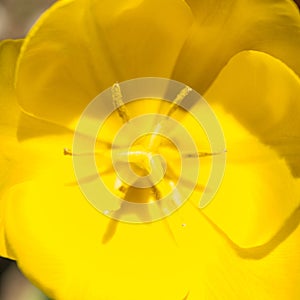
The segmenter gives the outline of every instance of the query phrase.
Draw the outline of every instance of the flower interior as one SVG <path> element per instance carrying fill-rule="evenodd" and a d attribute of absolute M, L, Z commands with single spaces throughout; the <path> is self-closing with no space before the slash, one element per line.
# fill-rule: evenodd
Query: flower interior
<path fill-rule="evenodd" d="M 174 104 L 162 99 L 140 99 L 131 102 L 114 111 L 105 121 L 98 134 L 95 146 L 95 159 L 99 173 L 98 174 L 105 185 L 113 194 L 126 201 L 138 203 L 147 203 L 160 200 L 173 193 L 181 174 L 182 163 L 182 159 L 189 159 L 194 158 L 205 151 L 209 151 L 209 143 L 205 134 L 201 126 L 190 113 L 178 105 L 174 109 Z M 161 115 L 165 117 L 165 124 L 171 118 L 177 122 L 178 126 L 182 126 L 191 136 L 198 151 L 197 153 L 180 153 L 179 144 L 184 142 L 177 138 L 168 137 L 160 133 L 160 128 L 166 125 L 160 121 L 155 124 L 147 124 L 143 123 L 143 115 Z M 130 136 L 122 136 L 121 145 L 126 145 L 126 147 L 119 147 L 115 138 L 121 130 L 123 126 L 130 126 L 130 121 L 135 118 L 141 118 L 141 125 L 150 130 L 132 141 Z M 209 168 L 204 172 L 199 172 L 199 180 L 203 186 L 208 179 Z M 206 157 L 205 165 L 209 165 L 210 157 Z M 132 174 L 136 175 L 135 180 L 131 179 Z M 176 136 L 176 128 L 171 128 L 175 132 L 174 136 Z M 122 170 L 127 169 L 127 172 L 122 172 Z M 126 112 L 126 117 L 124 117 L 124 112 Z M 114 152 L 110 151 L 114 148 Z"/>

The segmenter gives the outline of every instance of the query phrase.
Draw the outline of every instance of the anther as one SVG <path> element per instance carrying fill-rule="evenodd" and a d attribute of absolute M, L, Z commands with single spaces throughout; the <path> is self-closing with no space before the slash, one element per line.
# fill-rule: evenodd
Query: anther
<path fill-rule="evenodd" d="M 72 156 L 73 155 L 72 151 L 68 148 L 64 148 L 63 150 L 63 154 L 66 155 Z"/>
<path fill-rule="evenodd" d="M 160 192 L 156 187 L 157 186 L 152 185 L 154 186 L 151 186 L 152 191 L 154 195 L 155 200 L 160 200 L 162 196 Z"/>
<path fill-rule="evenodd" d="M 170 117 L 178 108 L 183 99 L 189 94 L 192 89 L 190 87 L 186 86 L 177 94 L 177 95 L 174 101 L 173 101 L 171 106 L 167 114 L 168 117 Z"/>
<path fill-rule="evenodd" d="M 127 123 L 130 119 L 128 111 L 123 101 L 123 97 L 121 92 L 120 85 L 117 83 L 116 83 L 112 86 L 111 90 L 113 102 L 114 105 L 117 110 L 120 117 L 123 121 L 125 123 Z"/>

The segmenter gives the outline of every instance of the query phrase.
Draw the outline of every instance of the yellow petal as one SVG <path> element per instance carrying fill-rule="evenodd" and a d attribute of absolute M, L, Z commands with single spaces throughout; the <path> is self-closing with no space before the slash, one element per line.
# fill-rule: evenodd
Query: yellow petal
<path fill-rule="evenodd" d="M 257 136 L 262 142 L 276 150 L 279 155 L 285 159 L 295 178 L 300 176 L 300 139 L 300 123 L 299 119 L 300 109 L 300 80 L 298 76 L 283 63 L 267 54 L 254 51 L 243 51 L 234 57 L 219 75 L 210 89 L 206 94 L 208 101 L 212 103 L 219 103 L 253 134 Z"/>
<path fill-rule="evenodd" d="M 267 243 L 275 236 L 299 205 L 300 195 L 299 158 L 295 159 L 299 152 L 299 141 L 300 125 L 298 116 L 300 112 L 300 86 L 298 77 L 282 63 L 266 54 L 251 51 L 241 53 L 234 57 L 221 73 L 205 96 L 215 106 L 222 105 L 226 111 L 220 108 L 215 108 L 223 128 L 227 145 L 227 166 L 223 182 L 215 198 L 203 212 L 235 243 L 241 247 L 253 247 Z M 282 145 L 283 139 L 288 144 Z"/>
<path fill-rule="evenodd" d="M 188 6 L 181 0 L 162 0 L 100 1 L 70 0 L 57 2 L 49 11 L 44 14 L 29 34 L 25 42 L 19 63 L 16 86 L 22 108 L 29 114 L 67 126 L 71 129 L 84 108 L 97 94 L 117 81 L 121 81 L 132 78 L 147 76 L 170 77 L 180 50 L 184 42 L 187 31 L 193 19 Z"/>
<path fill-rule="evenodd" d="M 39 175 L 40 170 L 47 171 L 52 158 L 58 155 L 63 156 L 63 148 L 72 144 L 72 135 L 68 133 L 65 129 L 41 121 L 33 120 L 29 117 L 21 113 L 19 122 L 23 127 L 10 135 L 5 131 L 5 135 L 1 134 L 3 149 L 1 149 L 1 171 L 3 171 L 3 175 L 1 179 L 0 204 L 0 255 L 3 256 L 13 258 L 14 254 L 9 249 L 7 242 L 4 223 L 7 216 L 5 212 L 6 201 L 4 195 L 9 188 L 15 184 L 32 179 Z M 55 139 L 57 147 L 52 151 L 48 152 L 49 142 L 44 142 L 49 139 L 50 136 Z M 43 130 L 43 134 L 46 134 L 44 140 L 40 139 L 35 143 L 30 143 L 29 141 L 40 134 L 41 130 Z"/>
<path fill-rule="evenodd" d="M 0 151 L 0 197 L 7 177 L 7 173 L 12 164 L 12 162 L 15 158 L 16 154 L 15 146 L 16 142 L 15 136 L 17 125 L 17 121 L 20 110 L 17 104 L 15 96 L 13 92 L 13 79 L 16 61 L 22 41 L 7 40 L 0 43 L 0 110 L 1 114 L 0 125 L 0 144 L 1 142 Z M 0 253 L 6 256 L 10 255 L 5 251 L 4 241 L 3 222 L 3 215 L 4 203 L 0 200 Z"/>
<path fill-rule="evenodd" d="M 13 254 L 25 274 L 52 298 L 60 300 L 103 299 L 122 300 L 153 299 L 182 300 L 187 296 L 193 300 L 214 298 L 227 299 L 282 299 L 285 294 L 296 299 L 300 292 L 296 283 L 299 277 L 297 265 L 294 263 L 299 251 L 299 230 L 293 235 L 290 227 L 277 240 L 261 248 L 248 249 L 248 252 L 233 245 L 203 216 L 200 210 L 189 202 L 165 220 L 149 224 L 129 224 L 113 221 L 99 213 L 86 201 L 77 185 L 74 175 L 71 156 L 63 156 L 62 147 L 70 142 L 66 136 L 29 137 L 25 135 L 22 146 L 26 158 L 36 164 L 41 164 L 32 181 L 16 185 L 8 191 L 3 199 L 7 203 L 5 213 L 5 227 L 9 250 Z M 230 128 L 229 133 L 239 132 L 243 140 L 245 136 L 243 129 L 238 130 L 240 125 L 220 110 L 219 115 L 224 120 L 225 128 Z M 286 271 L 290 271 L 288 280 L 283 280 Z M 228 190 L 225 199 L 229 199 Z M 243 193 L 239 192 L 238 197 Z"/>
<path fill-rule="evenodd" d="M 1 144 L 0 151 L 0 255 L 12 258 L 14 258 L 13 254 L 9 249 L 7 242 L 4 225 L 6 201 L 2 198 L 5 191 L 14 184 L 26 180 L 33 177 L 39 168 L 45 168 L 45 164 L 39 163 L 44 159 L 42 143 L 37 143 L 34 148 L 24 147 L 23 141 L 42 135 L 47 136 L 51 135 L 56 137 L 58 143 L 60 135 L 65 135 L 62 144 L 56 151 L 62 153 L 64 147 L 71 144 L 71 140 L 68 140 L 65 136 L 69 134 L 65 129 L 50 124 L 42 121 L 34 120 L 22 113 L 17 101 L 13 86 L 13 81 L 16 62 L 22 42 L 20 39 L 19 41 L 3 41 L 0 45 L 0 109 L 1 113 L 0 126 L 0 140 Z M 43 143 L 45 144 L 47 149 L 47 143 Z"/>
<path fill-rule="evenodd" d="M 286 234 L 285 239 L 261 249 L 254 249 L 248 252 L 235 248 L 222 237 L 219 233 L 203 216 L 200 210 L 188 202 L 178 211 L 165 220 L 149 224 L 128 224 L 110 220 L 91 207 L 81 194 L 78 187 L 64 186 L 72 178 L 70 161 L 68 157 L 65 163 L 60 162 L 61 169 L 55 177 L 53 173 L 45 174 L 37 180 L 19 185 L 10 190 L 6 196 L 8 200 L 6 226 L 8 239 L 20 266 L 26 275 L 52 298 L 59 300 L 102 299 L 123 300 L 152 299 L 183 300 L 186 295 L 192 300 L 203 299 L 282 299 L 285 295 L 295 300 L 300 294 L 299 287 L 296 283 L 299 278 L 299 265 L 295 263 L 300 245 L 299 228 L 293 233 Z"/>
<path fill-rule="evenodd" d="M 0 126 L 0 137 L 1 141 L 0 154 L 0 195 L 4 188 L 17 182 L 25 179 L 24 176 L 25 173 L 29 174 L 32 171 L 34 162 L 42 156 L 37 154 L 41 151 L 41 145 L 36 145 L 36 149 L 30 149 L 34 151 L 34 159 L 30 160 L 28 158 L 29 153 L 23 148 L 21 142 L 34 137 L 52 135 L 60 135 L 69 133 L 66 129 L 43 122 L 29 117 L 22 112 L 17 102 L 15 92 L 13 86 L 13 82 L 16 62 L 22 42 L 22 40 L 16 41 L 3 41 L 0 45 L 0 109 L 1 113 Z"/>
<path fill-rule="evenodd" d="M 216 0 L 210 1 L 186 0 L 196 18 L 196 22 L 193 27 L 180 54 L 176 68 L 173 74 L 173 78 L 188 84 L 198 91 L 203 93 L 216 77 L 219 72 L 233 55 L 243 50 L 259 50 L 270 54 L 280 59 L 288 65 L 300 76 L 300 62 L 299 58 L 300 46 L 300 19 L 299 10 L 293 2 L 288 0 L 271 1 L 266 1 L 254 0 L 256 1 L 238 0 L 220 1 Z M 195 70 L 195 62 L 197 62 L 197 67 Z"/>
<path fill-rule="evenodd" d="M 1 166 L 0 171 L 0 190 L 3 183 L 3 179 L 9 166 L 10 157 L 5 157 L 4 153 L 9 151 L 5 151 L 8 145 L 12 143 L 12 140 L 17 128 L 17 122 L 20 111 L 13 90 L 13 79 L 15 68 L 16 61 L 19 53 L 20 46 L 22 45 L 22 41 L 20 40 L 18 41 L 4 41 L 0 43 L 0 107 L 1 115 L 0 124 L 1 146 L 0 150 L 1 158 L 0 162 Z M 14 150 L 12 145 L 11 152 L 15 151 Z"/>
<path fill-rule="evenodd" d="M 300 273 L 300 266 L 298 262 L 300 242 L 299 210 L 293 217 L 293 219 L 280 234 L 281 235 L 264 246 L 250 249 L 235 249 L 235 255 L 219 243 L 210 244 L 211 254 L 203 257 L 199 254 L 193 261 L 193 266 L 199 270 L 191 281 L 192 284 L 189 295 L 188 300 L 208 299 L 217 299 L 248 300 L 252 299 L 267 300 L 296 299 L 300 298 L 300 288 L 298 284 Z M 202 246 L 206 247 L 205 241 Z"/>
<path fill-rule="evenodd" d="M 63 164 L 59 174 L 50 173 L 39 180 L 16 186 L 7 194 L 6 229 L 11 251 L 15 254 L 19 265 L 30 279 L 47 293 L 51 298 L 60 299 L 125 299 L 129 300 L 148 299 L 158 299 L 179 300 L 183 299 L 187 292 L 187 267 L 181 258 L 182 254 L 177 247 L 168 231 L 158 223 L 151 225 L 133 225 L 113 221 L 96 211 L 84 198 L 77 186 L 64 187 L 61 179 L 68 181 L 68 174 L 72 169 L 72 164 Z"/>
<path fill-rule="evenodd" d="M 6 40 L 0 42 L 0 110 L 6 113 L 1 115 L 0 124 L 2 125 L 15 124 L 18 116 L 16 112 L 17 108 L 17 104 L 15 100 L 13 89 L 14 76 L 16 61 L 19 54 L 19 51 L 23 41 L 21 40 Z"/>

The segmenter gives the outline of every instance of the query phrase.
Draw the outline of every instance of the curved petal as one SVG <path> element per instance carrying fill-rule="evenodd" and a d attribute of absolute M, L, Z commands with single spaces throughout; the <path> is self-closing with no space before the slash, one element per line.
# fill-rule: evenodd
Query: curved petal
<path fill-rule="evenodd" d="M 280 61 L 266 54 L 254 51 L 243 51 L 235 56 L 223 70 L 205 95 L 206 99 L 210 102 L 220 104 L 253 134 L 257 136 L 263 143 L 273 148 L 281 157 L 285 159 L 295 177 L 300 177 L 300 158 L 298 154 L 300 151 L 300 122 L 299 118 L 300 110 L 300 80 L 298 76 L 284 64 Z"/>
<path fill-rule="evenodd" d="M 0 112 L 1 110 L 0 129 L 1 139 L 2 143 L 0 152 L 1 156 L 0 181 L 0 190 L 3 183 L 3 179 L 8 167 L 9 158 L 5 157 L 4 152 L 6 147 L 10 142 L 16 131 L 17 127 L 17 122 L 20 111 L 13 90 L 13 79 L 15 68 L 16 61 L 19 54 L 20 47 L 23 41 L 19 40 L 20 41 L 4 41 L 0 43 Z"/>
<path fill-rule="evenodd" d="M 189 34 L 185 44 L 178 59 L 176 67 L 173 74 L 173 78 L 188 84 L 198 91 L 203 93 L 213 81 L 219 72 L 233 55 L 243 50 L 259 50 L 270 54 L 280 59 L 288 65 L 300 76 L 300 62 L 299 58 L 300 46 L 300 17 L 298 8 L 293 1 L 287 0 L 266 0 L 262 1 L 258 0 L 233 0 L 227 1 L 207 0 L 203 1 L 193 0 L 186 0 L 195 15 L 196 22 Z M 198 69 L 195 71 L 195 62 L 197 62 Z"/>
<path fill-rule="evenodd" d="M 16 112 L 18 108 L 13 90 L 14 75 L 16 62 L 19 54 L 20 48 L 22 44 L 23 40 L 5 40 L 0 42 L 0 106 L 1 112 L 5 111 L 5 114 L 2 114 L 0 121 L 1 126 L 11 124 L 15 124 L 18 116 Z"/>
<path fill-rule="evenodd" d="M 2 145 L 0 161 L 1 163 L 1 172 L 3 169 L 3 175 L 1 179 L 0 204 L 0 255 L 3 256 L 12 258 L 14 257 L 13 253 L 9 250 L 7 243 L 4 223 L 7 216 L 5 212 L 6 201 L 4 196 L 6 191 L 13 185 L 29 180 L 38 176 L 41 170 L 47 170 L 48 166 L 47 162 L 51 163 L 52 158 L 58 156 L 63 156 L 63 148 L 72 144 L 72 135 L 62 128 L 54 126 L 45 122 L 34 120 L 20 113 L 20 118 L 18 123 L 23 125 L 22 129 L 15 130 L 9 134 L 9 127 L 7 127 L 8 130 L 1 134 L 1 139 Z M 44 140 L 38 139 L 35 144 L 30 142 L 33 137 L 32 132 L 36 131 L 34 135 L 38 135 L 43 128 Z M 49 154 L 48 149 L 52 147 L 48 140 L 52 137 L 56 141 L 55 146 Z"/>
<path fill-rule="evenodd" d="M 295 299 L 300 295 L 299 287 L 296 283 L 299 278 L 299 265 L 295 263 L 300 245 L 299 228 L 267 256 L 263 256 L 258 259 L 256 253 L 243 257 L 243 253 L 230 245 L 203 216 L 200 211 L 188 202 L 178 211 L 163 221 L 139 225 L 112 221 L 96 211 L 88 204 L 77 187 L 66 187 L 64 183 L 72 179 L 71 164 L 68 159 L 61 166 L 60 174 L 53 178 L 53 173 L 45 174 L 36 181 L 24 183 L 11 189 L 6 196 L 8 200 L 6 225 L 8 238 L 22 270 L 31 280 L 51 297 L 59 300 L 100 299 L 123 300 L 152 299 L 182 300 L 188 293 L 190 299 L 281 299 L 285 296 Z M 284 276 L 289 271 L 288 279 Z"/>
<path fill-rule="evenodd" d="M 137 225 L 116 222 L 97 212 L 86 200 L 77 186 L 65 186 L 65 182 L 72 181 L 72 164 L 70 158 L 64 158 L 68 161 L 60 165 L 60 174 L 54 174 L 53 170 L 33 182 L 28 182 L 14 187 L 7 194 L 6 220 L 5 225 L 11 251 L 15 254 L 19 265 L 27 276 L 50 296 L 56 299 L 126 299 L 130 300 L 145 299 L 155 299 L 182 300 L 187 293 L 188 279 L 185 275 L 188 271 L 180 251 L 169 233 L 160 223 Z"/>
<path fill-rule="evenodd" d="M 16 85 L 20 103 L 23 109 L 29 114 L 69 127 L 74 128 L 77 119 L 85 107 L 97 94 L 117 81 L 146 76 L 169 77 L 172 71 L 180 50 L 185 39 L 186 33 L 193 19 L 188 6 L 182 0 L 143 0 L 117 1 L 70 0 L 59 2 L 47 11 L 31 31 L 26 39 L 19 62 Z"/>
<path fill-rule="evenodd" d="M 235 255 L 219 243 L 213 243 L 209 244 L 211 253 L 203 257 L 201 252 L 193 257 L 193 266 L 198 269 L 191 281 L 191 286 L 188 300 L 209 299 L 231 299 L 235 300 L 242 299 L 246 300 L 255 299 L 267 300 L 298 299 L 300 295 L 300 289 L 298 283 L 300 272 L 300 265 L 298 261 L 299 248 L 300 244 L 300 225 L 282 243 L 272 250 L 268 249 L 270 245 L 260 248 L 256 248 L 251 251 L 236 250 Z M 300 215 L 299 212 L 294 217 L 299 220 Z M 206 241 L 202 240 L 202 244 L 205 249 Z M 202 235 L 198 236 L 201 240 Z"/>
<path fill-rule="evenodd" d="M 0 124 L 0 137 L 1 141 L 0 154 L 0 196 L 7 178 L 7 173 L 12 163 L 12 161 L 15 157 L 15 138 L 14 138 L 17 126 L 17 119 L 20 112 L 13 90 L 13 79 L 16 62 L 22 42 L 21 40 L 16 41 L 10 40 L 0 42 L 0 109 L 1 113 Z M 10 256 L 5 250 L 5 245 L 3 227 L 3 217 L 4 203 L 0 200 L 0 253 L 5 256 Z"/>
<path fill-rule="evenodd" d="M 55 135 L 58 142 L 60 135 L 69 133 L 62 129 L 45 122 L 34 120 L 22 113 L 18 104 L 13 87 L 13 81 L 16 62 L 23 40 L 17 40 L 15 41 L 4 41 L 0 43 L 0 109 L 1 113 L 0 124 L 0 138 L 1 142 L 0 153 L 0 255 L 12 258 L 15 256 L 8 249 L 4 227 L 5 211 L 6 202 L 2 197 L 4 192 L 12 185 L 32 177 L 38 168 L 45 167 L 39 163 L 44 159 L 42 152 L 42 145 L 37 143 L 34 149 L 24 148 L 22 141 L 28 140 L 34 136 L 45 135 L 43 136 Z M 62 144 L 60 149 L 55 150 L 62 153 L 63 148 L 69 144 Z M 68 141 L 65 136 L 63 142 L 71 144 L 71 140 Z"/>
<path fill-rule="evenodd" d="M 148 224 L 128 224 L 110 220 L 91 207 L 81 193 L 74 176 L 71 157 L 62 155 L 62 148 L 69 140 L 65 137 L 53 136 L 41 137 L 26 137 L 22 143 L 26 158 L 31 162 L 42 163 L 33 180 L 15 186 L 8 191 L 3 199 L 7 203 L 5 213 L 5 227 L 9 250 L 14 255 L 25 274 L 51 297 L 58 300 L 95 299 L 122 299 L 126 300 L 153 299 L 182 300 L 188 294 L 191 299 L 213 298 L 242 299 L 283 299 L 283 293 L 296 299 L 299 294 L 297 266 L 295 262 L 299 249 L 299 230 L 289 235 L 290 231 L 285 232 L 285 238 L 264 254 L 264 249 L 247 253 L 228 242 L 203 216 L 201 211 L 188 202 L 175 213 L 165 220 Z M 226 113 L 218 111 L 235 142 L 237 135 L 243 141 L 246 135 L 233 118 L 226 117 Z M 240 197 L 241 192 L 236 195 L 227 190 L 225 196 Z M 286 271 L 290 271 L 288 280 L 283 280 Z M 274 152 L 270 151 L 266 154 L 272 160 Z M 231 180 L 237 180 L 235 173 Z M 242 169 L 244 175 L 246 165 Z"/>
<path fill-rule="evenodd" d="M 205 214 L 235 243 L 241 247 L 253 247 L 267 243 L 273 238 L 299 205 L 300 193 L 300 179 L 295 176 L 299 173 L 299 140 L 294 141 L 294 135 L 299 137 L 300 125 L 298 116 L 300 112 L 300 86 L 298 77 L 282 63 L 266 54 L 251 51 L 241 53 L 234 57 L 221 73 L 205 96 L 215 106 L 222 105 L 227 112 L 220 108 L 216 108 L 227 142 L 227 167 L 223 182 L 215 198 L 208 207 L 204 209 Z M 282 137 L 288 144 L 282 146 Z"/>

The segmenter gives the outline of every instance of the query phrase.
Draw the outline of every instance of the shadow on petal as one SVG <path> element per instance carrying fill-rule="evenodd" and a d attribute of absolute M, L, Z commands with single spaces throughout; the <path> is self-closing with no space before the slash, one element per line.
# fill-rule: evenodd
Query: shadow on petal
<path fill-rule="evenodd" d="M 212 225 L 217 232 L 219 232 L 228 243 L 234 250 L 238 256 L 242 258 L 247 259 L 259 260 L 269 255 L 273 251 L 291 235 L 296 229 L 300 223 L 300 207 L 298 207 L 286 221 L 278 232 L 266 243 L 262 245 L 248 248 L 244 248 L 240 247 L 231 240 L 222 229 L 215 224 L 210 218 L 203 214 L 204 218 Z"/>
<path fill-rule="evenodd" d="M 28 115 L 24 113 L 21 113 L 20 116 L 18 123 L 17 136 L 18 140 L 22 142 L 28 139 L 36 138 L 48 135 L 55 135 L 72 134 L 72 131 L 68 129 L 61 126 L 37 119 Z"/>

